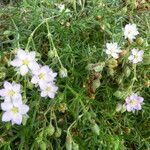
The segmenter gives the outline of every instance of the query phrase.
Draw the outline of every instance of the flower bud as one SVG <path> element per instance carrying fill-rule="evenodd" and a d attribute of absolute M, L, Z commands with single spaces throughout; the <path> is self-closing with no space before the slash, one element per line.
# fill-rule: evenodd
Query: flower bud
<path fill-rule="evenodd" d="M 52 136 L 54 134 L 55 130 L 54 126 L 50 123 L 51 124 L 47 127 L 46 128 L 45 132 L 48 136 Z"/>
<path fill-rule="evenodd" d="M 40 144 L 40 149 L 42 150 L 46 150 L 46 143 L 43 141 L 41 141 Z"/>
<path fill-rule="evenodd" d="M 62 130 L 61 129 L 57 127 L 55 133 L 55 137 L 59 138 L 61 136 Z"/>
<path fill-rule="evenodd" d="M 140 45 L 142 45 L 144 41 L 142 37 L 138 37 L 136 40 L 136 43 Z"/>
<path fill-rule="evenodd" d="M 6 73 L 4 72 L 0 72 L 0 79 L 4 79 L 6 77 Z"/>
<path fill-rule="evenodd" d="M 100 87 L 100 81 L 101 80 L 97 79 L 93 81 L 92 86 L 92 87 L 94 91 L 99 87 Z"/>
<path fill-rule="evenodd" d="M 55 57 L 55 51 L 51 50 L 48 52 L 48 57 L 51 58 Z"/>
<path fill-rule="evenodd" d="M 119 103 L 116 107 L 116 112 L 120 112 L 122 109 L 122 104 Z"/>
<path fill-rule="evenodd" d="M 26 123 L 29 117 L 26 113 L 24 116 L 23 114 L 23 118 L 22 123 L 24 125 L 26 125 Z"/>
<path fill-rule="evenodd" d="M 94 133 L 97 135 L 101 134 L 100 133 L 100 130 L 98 125 L 94 122 L 94 124 L 93 122 L 91 128 L 93 132 Z"/>
<path fill-rule="evenodd" d="M 113 59 L 108 60 L 107 65 L 109 68 L 114 68 L 118 66 L 118 64 L 117 60 L 116 60 L 112 58 Z"/>
<path fill-rule="evenodd" d="M 29 80 L 27 86 L 27 87 L 32 90 L 34 86 L 33 85 Z"/>
<path fill-rule="evenodd" d="M 126 105 L 124 104 L 123 103 L 121 113 L 124 113 L 126 110 Z"/>
<path fill-rule="evenodd" d="M 68 133 L 66 137 L 66 150 L 72 150 L 72 141 L 73 143 L 72 137 L 70 133 Z"/>
<path fill-rule="evenodd" d="M 129 67 L 126 67 L 124 72 L 126 77 L 129 77 L 131 73 L 131 71 Z"/>
<path fill-rule="evenodd" d="M 119 91 L 117 91 L 113 94 L 116 98 L 121 99 L 123 98 L 124 94 L 124 92 L 117 90 Z"/>
<path fill-rule="evenodd" d="M 108 74 L 113 77 L 115 73 L 114 69 L 110 68 L 108 68 Z"/>
<path fill-rule="evenodd" d="M 62 67 L 63 68 L 60 68 L 59 74 L 61 78 L 64 78 L 68 76 L 68 73 L 66 68 Z"/>
<path fill-rule="evenodd" d="M 72 145 L 73 150 L 79 150 L 79 145 L 77 143 L 73 142 Z"/>

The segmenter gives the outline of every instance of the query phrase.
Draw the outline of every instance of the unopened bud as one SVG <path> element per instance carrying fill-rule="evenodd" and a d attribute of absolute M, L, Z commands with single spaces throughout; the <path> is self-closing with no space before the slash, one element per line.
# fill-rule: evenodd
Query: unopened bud
<path fill-rule="evenodd" d="M 51 58 L 55 57 L 55 52 L 52 50 L 51 49 L 48 53 L 48 57 Z"/>
<path fill-rule="evenodd" d="M 92 89 L 93 87 L 94 91 L 99 87 L 100 87 L 100 81 L 101 80 L 98 79 L 94 80 L 92 84 Z"/>
<path fill-rule="evenodd" d="M 107 66 L 110 68 L 114 68 L 118 66 L 118 64 L 117 60 L 112 58 L 113 59 L 111 59 L 107 62 Z"/>
<path fill-rule="evenodd" d="M 72 150 L 72 141 L 73 143 L 72 137 L 70 133 L 68 133 L 66 137 L 66 149 L 68 150 Z"/>
<path fill-rule="evenodd" d="M 79 145 L 77 143 L 73 142 L 72 146 L 73 150 L 79 150 Z"/>
<path fill-rule="evenodd" d="M 124 94 L 124 92 L 117 90 L 119 91 L 117 91 L 113 94 L 116 98 L 121 99 L 123 98 Z"/>
<path fill-rule="evenodd" d="M 136 39 L 136 43 L 140 45 L 142 45 L 144 41 L 145 40 L 141 37 L 140 37 Z"/>
<path fill-rule="evenodd" d="M 92 122 L 93 126 L 92 124 L 91 128 L 94 134 L 95 133 L 97 135 L 101 134 L 100 133 L 100 130 L 98 125 L 94 122 L 93 124 Z"/>
<path fill-rule="evenodd" d="M 119 103 L 116 108 L 116 112 L 120 112 L 122 109 L 122 104 Z"/>
<path fill-rule="evenodd" d="M 128 77 L 130 76 L 131 72 L 130 68 L 128 67 L 126 67 L 125 70 L 125 76 Z"/>
<path fill-rule="evenodd" d="M 55 133 L 55 137 L 59 138 L 61 136 L 62 130 L 61 129 L 57 127 Z"/>
<path fill-rule="evenodd" d="M 68 73 L 66 68 L 62 67 L 63 68 L 60 68 L 59 74 L 61 78 L 64 78 L 68 76 Z"/>
<path fill-rule="evenodd" d="M 54 126 L 51 124 L 47 127 L 46 128 L 45 132 L 48 136 L 52 136 L 54 134 L 55 130 Z"/>
<path fill-rule="evenodd" d="M 41 141 L 40 144 L 40 149 L 42 150 L 46 150 L 46 143 L 43 141 Z"/>

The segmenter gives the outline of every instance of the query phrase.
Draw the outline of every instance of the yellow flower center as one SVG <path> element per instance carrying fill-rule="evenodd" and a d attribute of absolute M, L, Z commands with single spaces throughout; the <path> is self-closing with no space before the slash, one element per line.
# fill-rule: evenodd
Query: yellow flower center
<path fill-rule="evenodd" d="M 51 87 L 47 87 L 46 90 L 48 92 L 52 91 L 51 90 Z"/>
<path fill-rule="evenodd" d="M 138 55 L 134 55 L 134 58 L 137 59 L 138 59 L 139 56 Z"/>
<path fill-rule="evenodd" d="M 14 96 L 15 92 L 14 90 L 9 90 L 8 93 L 9 96 Z"/>
<path fill-rule="evenodd" d="M 41 73 L 37 76 L 41 79 L 43 79 L 45 77 L 45 73 Z"/>
<path fill-rule="evenodd" d="M 133 105 L 135 105 L 139 102 L 135 99 L 133 99 L 129 102 Z"/>
<path fill-rule="evenodd" d="M 129 34 L 133 32 L 132 31 L 130 28 L 128 31 Z"/>
<path fill-rule="evenodd" d="M 26 58 L 22 60 L 22 61 L 24 65 L 28 65 L 30 61 L 28 60 L 30 59 Z"/>
<path fill-rule="evenodd" d="M 113 48 L 112 47 L 111 52 L 115 52 L 115 48 Z"/>
<path fill-rule="evenodd" d="M 16 113 L 20 112 L 19 111 L 19 108 L 17 107 L 13 107 L 11 110 L 11 112 Z"/>

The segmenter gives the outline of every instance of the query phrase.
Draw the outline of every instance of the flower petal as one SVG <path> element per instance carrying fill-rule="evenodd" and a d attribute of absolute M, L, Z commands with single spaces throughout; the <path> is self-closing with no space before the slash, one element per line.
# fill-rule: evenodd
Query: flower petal
<path fill-rule="evenodd" d="M 20 114 L 15 114 L 14 116 L 13 114 L 12 121 L 12 122 L 17 124 L 20 125 L 22 121 L 22 115 Z"/>
<path fill-rule="evenodd" d="M 20 67 L 20 74 L 23 76 L 27 74 L 28 72 L 28 67 L 25 65 L 24 65 Z"/>
<path fill-rule="evenodd" d="M 12 109 L 13 107 L 12 103 L 10 102 L 4 102 L 2 103 L 1 104 L 1 109 L 4 111 L 8 111 Z"/>
<path fill-rule="evenodd" d="M 29 110 L 29 106 L 28 106 L 24 104 L 23 104 L 20 109 L 20 113 L 22 114 L 26 114 Z"/>
<path fill-rule="evenodd" d="M 17 58 L 10 62 L 11 65 L 15 67 L 20 67 L 22 65 L 22 61 L 19 59 Z"/>
<path fill-rule="evenodd" d="M 11 120 L 12 118 L 12 113 L 8 112 L 5 112 L 2 116 L 2 121 L 7 122 Z"/>

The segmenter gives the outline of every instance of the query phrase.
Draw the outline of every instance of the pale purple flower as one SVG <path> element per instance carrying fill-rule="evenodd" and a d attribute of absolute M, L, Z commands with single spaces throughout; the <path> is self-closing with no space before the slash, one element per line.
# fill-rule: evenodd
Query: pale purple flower
<path fill-rule="evenodd" d="M 42 86 L 44 84 L 45 86 L 45 83 L 52 82 L 54 81 L 56 76 L 57 76 L 57 73 L 55 73 L 51 70 L 53 69 L 48 68 L 50 67 L 46 65 L 33 72 L 33 75 L 31 81 L 33 84 L 39 84 L 37 85 Z"/>
<path fill-rule="evenodd" d="M 39 68 L 39 66 L 35 60 L 35 55 L 37 54 L 33 51 L 30 52 L 22 50 L 23 49 L 18 49 L 16 57 L 13 61 L 12 60 L 10 64 L 15 67 L 16 67 L 20 70 L 20 74 L 23 76 L 27 74 L 30 68 L 31 71 L 35 70 Z"/>
<path fill-rule="evenodd" d="M 144 51 L 143 50 L 133 49 L 132 50 L 132 54 L 127 58 L 134 63 L 134 64 L 142 61 L 143 59 Z"/>
<path fill-rule="evenodd" d="M 134 40 L 139 33 L 136 25 L 137 24 L 130 24 L 130 23 L 126 25 L 124 29 L 124 33 L 125 39 L 128 38 L 132 43 L 133 40 L 133 38 Z"/>
<path fill-rule="evenodd" d="M 1 103 L 1 108 L 4 112 L 5 111 L 2 116 L 2 121 L 7 122 L 11 121 L 13 123 L 11 124 L 16 124 L 20 125 L 22 123 L 22 119 L 23 115 L 24 115 L 29 111 L 29 107 L 21 102 L 23 101 L 19 99 L 15 99 L 10 102 L 5 102 Z"/>
<path fill-rule="evenodd" d="M 41 97 L 48 97 L 53 99 L 54 98 L 56 93 L 58 89 L 59 88 L 55 85 L 53 84 L 55 83 L 47 83 L 44 85 L 43 83 L 41 87 L 40 86 L 41 90 Z"/>
<path fill-rule="evenodd" d="M 136 110 L 141 110 L 142 109 L 141 104 L 143 102 L 144 98 L 140 96 L 138 96 L 138 95 L 134 93 L 132 94 L 131 95 L 127 97 L 125 101 L 126 101 L 126 108 L 128 112 L 130 112 Z"/>
<path fill-rule="evenodd" d="M 10 101 L 17 98 L 18 99 L 22 99 L 20 92 L 20 86 L 21 88 L 20 84 L 18 84 L 14 82 L 12 83 L 5 81 L 4 84 L 4 88 L 0 90 L 0 96 L 2 96 L 3 97 L 5 101 Z"/>
<path fill-rule="evenodd" d="M 123 52 L 122 51 L 120 48 L 120 46 L 119 48 L 117 43 L 106 43 L 106 49 L 107 47 L 106 52 L 106 54 L 110 55 L 114 58 L 116 59 L 119 58 L 119 53 Z"/>

